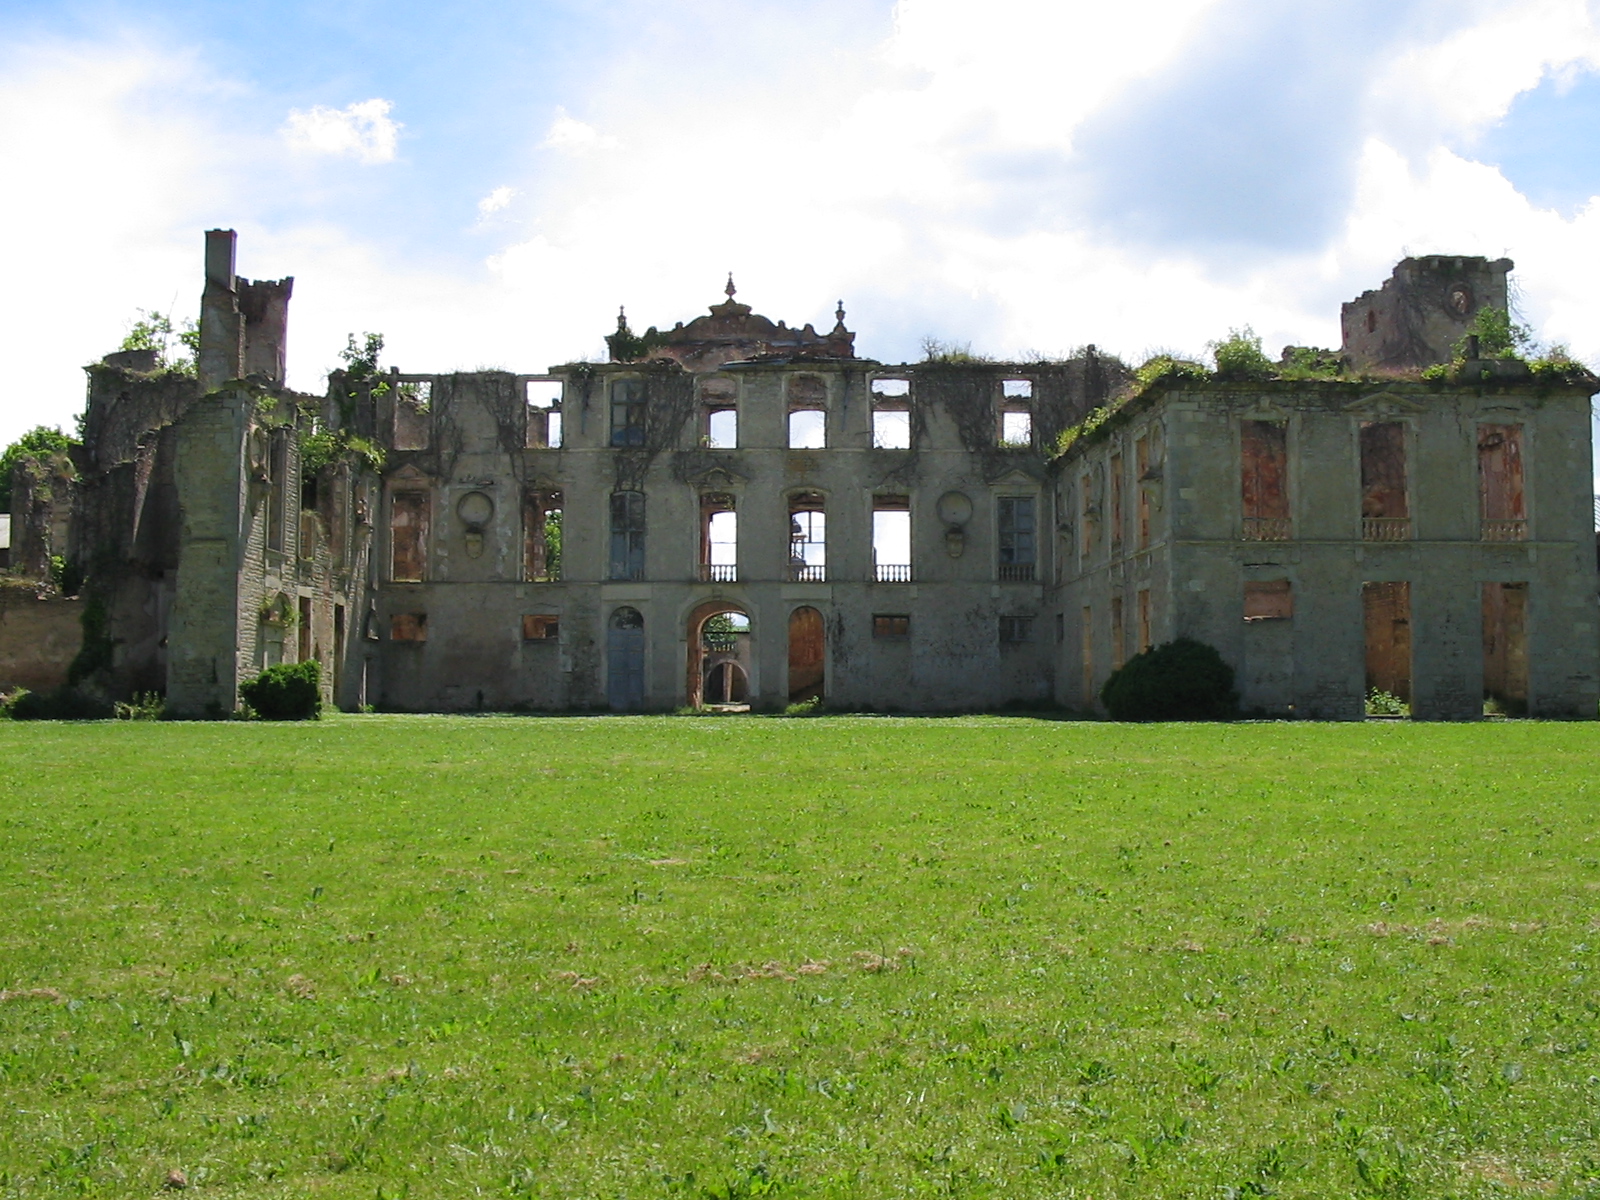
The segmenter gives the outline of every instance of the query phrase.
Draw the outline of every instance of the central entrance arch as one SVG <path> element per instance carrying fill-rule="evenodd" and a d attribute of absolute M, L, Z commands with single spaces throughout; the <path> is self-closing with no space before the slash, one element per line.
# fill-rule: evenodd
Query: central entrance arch
<path fill-rule="evenodd" d="M 688 655 L 686 689 L 687 703 L 694 708 L 706 705 L 747 705 L 750 697 L 749 684 L 752 659 L 749 615 L 742 606 L 732 601 L 717 600 L 700 604 L 690 615 L 687 628 Z"/>

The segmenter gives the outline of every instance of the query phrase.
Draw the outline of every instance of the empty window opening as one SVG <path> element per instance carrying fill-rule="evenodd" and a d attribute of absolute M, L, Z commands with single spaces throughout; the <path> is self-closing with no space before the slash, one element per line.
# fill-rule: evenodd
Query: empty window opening
<path fill-rule="evenodd" d="M 427 492 L 397 492 L 391 496 L 391 579 L 395 581 L 422 581 L 425 577 L 429 503 Z"/>
<path fill-rule="evenodd" d="M 908 640 L 910 631 L 910 616 L 906 614 L 873 614 L 872 637 L 878 640 Z"/>
<path fill-rule="evenodd" d="M 1369 309 L 1365 318 L 1365 323 L 1366 329 L 1369 334 L 1375 332 L 1377 325 L 1377 317 L 1374 310 Z"/>
<path fill-rule="evenodd" d="M 1054 615 L 1055 641 L 1058 646 L 1064 644 L 1066 637 L 1065 614 L 1059 612 Z"/>
<path fill-rule="evenodd" d="M 705 495 L 701 497 L 702 534 L 701 553 L 701 577 L 703 581 L 726 582 L 736 581 L 738 576 L 737 519 L 734 496 L 723 493 Z"/>
<path fill-rule="evenodd" d="M 1523 716 L 1527 714 L 1529 697 L 1529 670 L 1526 631 L 1528 584 L 1524 582 L 1507 583 L 1491 582 L 1482 585 L 1484 704 L 1484 715 Z"/>
<path fill-rule="evenodd" d="M 1032 443 L 1032 414 L 1030 409 L 1013 405 L 1004 406 L 1000 415 L 1000 441 L 1003 446 L 1015 448 L 1029 447 Z"/>
<path fill-rule="evenodd" d="M 788 444 L 791 449 L 820 449 L 826 447 L 826 383 L 817 376 L 805 375 L 789 378 L 787 385 L 788 429 Z"/>
<path fill-rule="evenodd" d="M 880 449 L 904 450 L 911 448 L 910 382 L 904 379 L 874 379 L 871 384 L 872 402 L 873 446 Z"/>
<path fill-rule="evenodd" d="M 306 661 L 313 657 L 314 640 L 313 635 L 313 615 L 312 598 L 301 596 L 298 600 L 298 636 L 297 657 L 299 661 Z"/>
<path fill-rule="evenodd" d="M 1280 421 L 1246 420 L 1241 422 L 1241 490 L 1243 517 L 1242 535 L 1245 540 L 1268 541 L 1289 540 L 1292 535 L 1287 478 L 1287 423 Z"/>
<path fill-rule="evenodd" d="M 1032 642 L 1033 618 L 1028 616 L 1004 615 L 999 618 L 998 627 L 999 641 L 1004 645 Z"/>
<path fill-rule="evenodd" d="M 611 386 L 611 445 L 617 447 L 635 447 L 644 445 L 646 438 L 646 414 L 645 381 L 637 379 L 614 380 Z"/>
<path fill-rule="evenodd" d="M 1002 382 L 1002 394 L 1005 399 L 1031 399 L 1033 394 L 1033 382 L 1028 379 L 1007 379 Z"/>
<path fill-rule="evenodd" d="M 524 578 L 530 582 L 554 582 L 562 579 L 562 492 L 552 490 L 530 490 L 524 494 Z"/>
<path fill-rule="evenodd" d="M 703 435 L 707 447 L 713 449 L 735 449 L 738 445 L 738 413 L 736 408 L 730 407 L 706 409 L 705 431 Z"/>
<path fill-rule="evenodd" d="M 809 606 L 797 607 L 791 614 L 789 623 L 788 666 L 788 695 L 790 704 L 822 699 L 824 693 L 825 661 L 826 640 L 824 620 L 819 610 Z"/>
<path fill-rule="evenodd" d="M 625 606 L 614 610 L 607 622 L 606 656 L 607 660 L 607 699 L 609 707 L 616 711 L 637 711 L 645 706 L 645 620 L 636 608 Z M 629 495 L 638 493 L 615 493 L 614 495 Z"/>
<path fill-rule="evenodd" d="M 999 497 L 998 502 L 998 577 L 1001 581 L 1030 582 L 1035 579 L 1037 542 L 1036 537 L 1036 503 L 1034 497 Z"/>
<path fill-rule="evenodd" d="M 911 448 L 911 415 L 908 409 L 875 408 L 873 412 L 873 447 L 880 449 L 902 450 Z"/>
<path fill-rule="evenodd" d="M 1125 628 L 1124 623 L 1123 602 L 1121 597 L 1113 597 L 1110 602 L 1110 623 L 1111 653 L 1110 662 L 1111 668 L 1114 672 L 1123 665 Z"/>
<path fill-rule="evenodd" d="M 613 580 L 642 580 L 645 576 L 645 495 L 641 491 L 613 492 L 610 501 L 610 548 L 608 577 Z"/>
<path fill-rule="evenodd" d="M 537 614 L 525 614 L 522 618 L 522 636 L 525 641 L 552 642 L 559 640 L 559 619 L 557 615 Z"/>
<path fill-rule="evenodd" d="M 560 380 L 536 380 L 526 382 L 527 427 L 525 444 L 529 448 L 560 448 L 562 444 L 562 404 L 563 386 Z"/>
<path fill-rule="evenodd" d="M 1149 650 L 1152 644 L 1151 597 L 1150 589 L 1140 589 L 1137 594 L 1138 614 L 1138 634 L 1137 653 L 1143 653 Z"/>
<path fill-rule="evenodd" d="M 428 450 L 431 442 L 431 411 L 432 381 L 405 381 L 396 385 L 393 415 L 393 446 L 398 451 Z"/>
<path fill-rule="evenodd" d="M 335 603 L 333 618 L 332 689 L 335 703 L 338 702 L 343 674 L 343 663 L 345 655 L 345 644 L 347 633 L 347 618 L 345 605 Z"/>
<path fill-rule="evenodd" d="M 1368 702 L 1378 711 L 1385 711 L 1395 702 L 1409 710 L 1411 699 L 1412 667 L 1409 590 L 1409 582 L 1367 582 L 1362 585 L 1365 639 L 1366 684 Z"/>
<path fill-rule="evenodd" d="M 1500 542 L 1523 541 L 1527 536 L 1521 425 L 1479 425 L 1478 448 L 1481 530 L 1482 540 Z"/>
<path fill-rule="evenodd" d="M 713 378 L 702 381 L 699 386 L 702 416 L 700 436 L 702 446 L 713 449 L 737 449 L 737 398 L 738 392 L 736 380 L 726 378 Z"/>
<path fill-rule="evenodd" d="M 285 534 L 287 523 L 288 442 L 286 433 L 282 430 L 274 430 L 271 435 L 268 463 L 268 482 L 267 545 L 270 550 L 282 551 L 285 547 Z"/>
<path fill-rule="evenodd" d="M 791 449 L 821 449 L 826 447 L 826 413 L 820 409 L 791 409 L 788 420 L 788 444 Z"/>
<path fill-rule="evenodd" d="M 911 545 L 911 521 L 908 496 L 875 496 L 873 503 L 873 580 L 882 583 L 910 583 L 912 578 Z"/>
<path fill-rule="evenodd" d="M 1293 615 L 1293 595 L 1291 581 L 1287 579 L 1247 581 L 1244 585 L 1243 618 L 1248 621 L 1291 619 Z"/>
<path fill-rule="evenodd" d="M 391 616 L 391 641 L 400 642 L 421 643 L 427 641 L 427 615 L 423 613 L 401 613 Z"/>
<path fill-rule="evenodd" d="M 816 492 L 801 492 L 790 498 L 790 579 L 795 582 L 826 582 L 826 520 L 824 496 Z"/>
<path fill-rule="evenodd" d="M 1362 494 L 1362 537 L 1369 541 L 1407 541 L 1411 535 L 1407 492 L 1405 426 L 1398 422 L 1365 422 L 1359 429 L 1360 466 Z"/>

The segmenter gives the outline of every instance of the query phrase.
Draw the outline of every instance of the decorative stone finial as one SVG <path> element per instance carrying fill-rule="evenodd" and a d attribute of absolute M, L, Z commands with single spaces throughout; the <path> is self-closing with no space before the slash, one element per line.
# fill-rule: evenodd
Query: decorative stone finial
<path fill-rule="evenodd" d="M 736 289 L 731 271 L 729 271 L 728 280 L 724 290 L 730 302 L 736 294 Z"/>
<path fill-rule="evenodd" d="M 617 327 L 619 331 L 627 329 L 625 313 L 625 308 L 619 305 L 619 310 Z"/>
<path fill-rule="evenodd" d="M 836 316 L 837 322 L 842 326 L 845 316 L 845 310 L 843 304 L 842 298 L 837 301 Z"/>

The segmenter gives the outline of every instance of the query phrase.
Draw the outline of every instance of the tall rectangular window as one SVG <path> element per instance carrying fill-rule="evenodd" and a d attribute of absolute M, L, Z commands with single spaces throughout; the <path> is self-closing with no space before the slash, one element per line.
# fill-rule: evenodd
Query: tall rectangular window
<path fill-rule="evenodd" d="M 613 580 L 641 580 L 645 578 L 645 537 L 646 527 L 645 496 L 643 492 L 624 491 L 612 493 L 610 500 L 610 537 L 609 578 Z"/>
<path fill-rule="evenodd" d="M 1079 486 L 1079 554 L 1081 559 L 1087 559 L 1091 554 L 1095 533 L 1095 511 L 1093 499 L 1092 474 L 1085 471 L 1081 476 Z"/>
<path fill-rule="evenodd" d="M 910 383 L 906 379 L 874 379 L 871 386 L 872 406 L 873 447 L 881 449 L 910 449 L 911 443 Z"/>
<path fill-rule="evenodd" d="M 1036 549 L 1035 499 L 1031 497 L 998 497 L 998 578 L 1002 581 L 1031 581 L 1035 579 Z"/>
<path fill-rule="evenodd" d="M 701 497 L 702 536 L 701 541 L 701 578 L 707 581 L 730 582 L 738 579 L 738 544 L 737 515 L 733 496 L 725 494 L 709 494 Z"/>
<path fill-rule="evenodd" d="M 1482 540 L 1498 542 L 1522 541 L 1527 539 L 1522 436 L 1524 428 L 1518 424 L 1487 424 L 1478 426 L 1478 449 L 1481 533 Z"/>
<path fill-rule="evenodd" d="M 1280 421 L 1246 420 L 1241 422 L 1241 464 L 1243 523 L 1242 535 L 1245 540 L 1270 541 L 1288 540 L 1292 537 L 1287 473 L 1287 423 Z"/>
<path fill-rule="evenodd" d="M 1025 379 L 1009 379 L 1002 381 L 999 415 L 999 442 L 1002 447 L 1013 448 L 1026 448 L 1032 445 L 1032 381 Z"/>
<path fill-rule="evenodd" d="M 526 432 L 525 445 L 529 448 L 560 448 L 562 444 L 562 415 L 561 411 L 562 385 L 559 380 L 536 380 L 525 383 L 526 411 Z"/>
<path fill-rule="evenodd" d="M 1364 422 L 1359 429 L 1360 464 L 1362 495 L 1362 537 L 1368 541 L 1404 541 L 1411 537 L 1406 472 L 1405 426 L 1399 422 Z"/>
<path fill-rule="evenodd" d="M 429 500 L 426 492 L 395 492 L 391 498 L 391 579 L 395 581 L 422 581 L 425 577 Z"/>
<path fill-rule="evenodd" d="M 1114 672 L 1123 665 L 1125 649 L 1125 635 L 1123 601 L 1121 597 L 1113 597 L 1110 602 L 1111 640 L 1111 667 Z"/>
<path fill-rule="evenodd" d="M 553 582 L 561 579 L 562 535 L 562 494 L 558 491 L 529 490 L 524 497 L 524 578 L 531 582 Z"/>
<path fill-rule="evenodd" d="M 645 445 L 646 425 L 646 412 L 645 381 L 637 379 L 614 380 L 611 386 L 611 445 L 615 447 L 636 447 Z"/>
<path fill-rule="evenodd" d="M 1138 652 L 1143 653 L 1152 647 L 1151 594 L 1149 589 L 1142 589 L 1137 592 L 1138 614 Z"/>
<path fill-rule="evenodd" d="M 1091 606 L 1084 606 L 1080 613 L 1081 700 L 1086 709 L 1092 708 L 1095 702 L 1094 681 L 1093 628 L 1093 612 Z"/>
<path fill-rule="evenodd" d="M 267 549 L 284 551 L 287 521 L 288 443 L 287 434 L 282 429 L 271 432 L 268 462 L 269 484 L 267 516 Z"/>
<path fill-rule="evenodd" d="M 1119 453 L 1110 455 L 1110 505 L 1111 509 L 1110 526 L 1110 536 L 1113 556 L 1120 552 L 1123 539 L 1124 525 L 1124 495 L 1123 456 Z"/>
<path fill-rule="evenodd" d="M 1150 437 L 1146 433 L 1135 440 L 1135 478 L 1137 511 L 1136 516 L 1136 548 L 1140 550 L 1148 548 L 1150 542 L 1151 502 L 1149 477 L 1150 473 Z"/>
<path fill-rule="evenodd" d="M 899 495 L 873 497 L 873 557 L 874 581 L 882 583 L 908 583 L 912 581 L 911 544 L 911 523 L 908 497 Z"/>
<path fill-rule="evenodd" d="M 818 492 L 801 492 L 790 498 L 790 579 L 795 582 L 824 582 L 826 578 L 826 521 L 824 497 Z"/>
<path fill-rule="evenodd" d="M 820 377 L 812 375 L 793 376 L 787 381 L 786 390 L 788 413 L 788 446 L 792 449 L 821 449 L 826 447 L 826 384 Z"/>

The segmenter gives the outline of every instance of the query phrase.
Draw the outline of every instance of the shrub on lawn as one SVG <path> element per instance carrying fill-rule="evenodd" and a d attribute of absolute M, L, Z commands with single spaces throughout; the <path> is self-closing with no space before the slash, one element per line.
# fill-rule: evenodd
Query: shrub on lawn
<path fill-rule="evenodd" d="M 1234 673 L 1212 646 L 1187 638 L 1181 638 L 1136 655 L 1108 678 L 1101 692 L 1101 700 L 1114 720 L 1129 721 L 1224 720 L 1237 716 L 1238 696 L 1234 688 Z"/>
<path fill-rule="evenodd" d="M 14 720 L 99 720 L 113 716 L 113 707 L 109 702 L 89 693 L 72 688 L 63 688 L 50 692 L 34 692 L 19 688 L 5 704 L 5 714 Z"/>
<path fill-rule="evenodd" d="M 270 666 L 254 679 L 240 685 L 240 696 L 259 718 L 269 720 L 293 720 L 316 719 L 320 716 L 320 665 L 314 658 L 296 663 Z"/>

